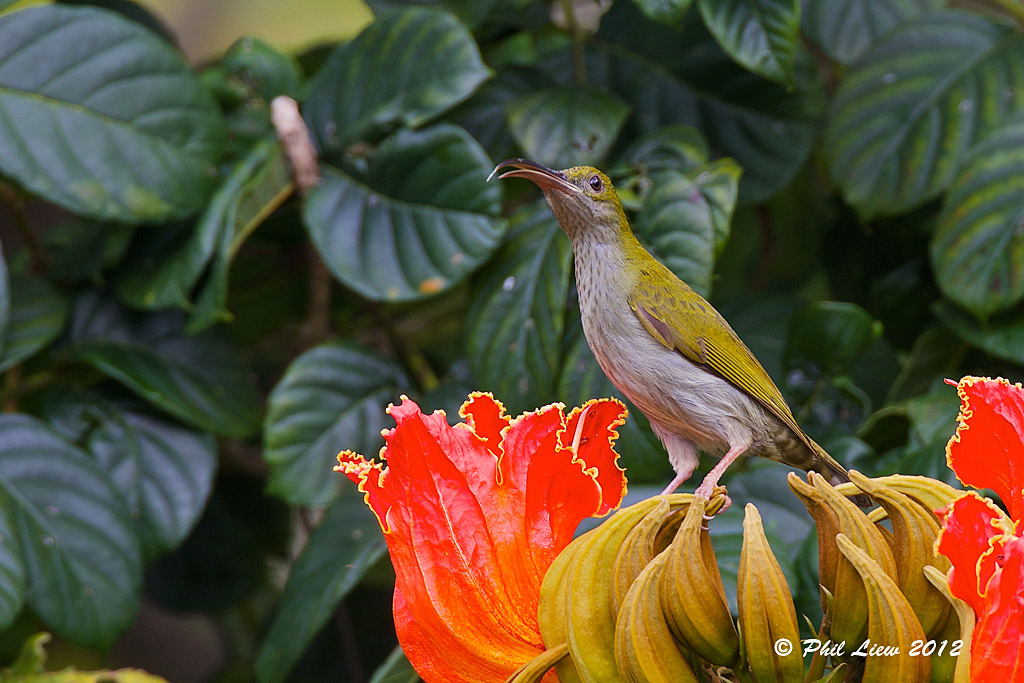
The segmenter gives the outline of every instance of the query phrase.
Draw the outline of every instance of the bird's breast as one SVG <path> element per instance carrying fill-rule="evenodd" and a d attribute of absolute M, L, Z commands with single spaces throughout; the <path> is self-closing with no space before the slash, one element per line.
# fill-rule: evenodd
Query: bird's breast
<path fill-rule="evenodd" d="M 630 306 L 628 296 L 634 284 L 624 269 L 606 269 L 594 265 L 594 257 L 602 255 L 584 252 L 583 259 L 577 246 L 576 261 L 577 284 L 584 333 L 599 365 L 614 385 L 654 423 L 663 430 L 677 434 L 693 442 L 701 449 L 712 452 L 725 450 L 733 439 L 745 437 L 753 429 L 752 440 L 767 436 L 773 425 L 763 409 L 747 395 L 722 378 L 660 343 L 644 328 Z"/>

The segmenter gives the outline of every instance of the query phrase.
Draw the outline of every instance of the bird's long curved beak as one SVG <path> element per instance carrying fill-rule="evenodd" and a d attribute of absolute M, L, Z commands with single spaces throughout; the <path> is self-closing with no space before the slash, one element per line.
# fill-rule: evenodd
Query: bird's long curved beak
<path fill-rule="evenodd" d="M 543 190 L 552 189 L 567 193 L 577 192 L 578 188 L 567 179 L 564 173 L 553 170 L 530 160 L 522 158 L 513 158 L 499 162 L 486 180 L 490 181 L 499 171 L 510 168 L 499 175 L 499 179 L 518 177 L 530 180 L 536 184 Z"/>

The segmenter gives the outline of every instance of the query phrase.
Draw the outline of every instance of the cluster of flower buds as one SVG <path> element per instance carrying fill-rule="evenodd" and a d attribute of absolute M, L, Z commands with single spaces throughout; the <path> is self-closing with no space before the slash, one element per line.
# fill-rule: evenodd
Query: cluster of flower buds
<path fill-rule="evenodd" d="M 842 680 L 848 672 L 865 681 L 967 680 L 965 662 L 958 663 L 956 640 L 969 642 L 973 619 L 961 619 L 945 582 L 950 562 L 934 550 L 942 525 L 935 513 L 964 494 L 935 479 L 896 475 L 873 479 L 852 472 L 852 483 L 835 488 L 814 472 L 804 480 L 791 473 L 789 487 L 804 502 L 818 529 L 821 596 L 825 619 L 814 638 L 801 639 L 797 614 L 788 583 L 769 545 L 756 506 L 746 505 L 737 588 L 738 620 L 731 614 L 705 520 L 720 509 L 725 499 L 719 492 L 709 501 L 686 494 L 659 496 L 620 510 L 595 529 L 577 538 L 554 560 L 542 585 L 539 618 L 541 634 L 548 651 L 512 676 L 509 683 L 539 682 L 553 664 L 561 683 L 590 681 L 664 683 L 731 680 L 769 682 Z M 877 506 L 866 514 L 847 497 L 868 494 Z M 808 674 L 803 656 L 814 649 Z M 926 646 L 947 641 L 944 648 Z"/>

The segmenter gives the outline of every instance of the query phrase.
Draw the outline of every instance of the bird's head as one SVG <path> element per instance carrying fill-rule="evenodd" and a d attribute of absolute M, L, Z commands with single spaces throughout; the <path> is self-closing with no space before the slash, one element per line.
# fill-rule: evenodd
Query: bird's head
<path fill-rule="evenodd" d="M 488 179 L 500 172 L 499 178 L 525 178 L 537 184 L 544 193 L 561 227 L 571 239 L 594 239 L 606 243 L 621 236 L 621 231 L 629 229 L 621 204 L 609 178 L 595 167 L 579 166 L 557 171 L 527 159 L 515 158 L 500 162 L 492 172 Z"/>

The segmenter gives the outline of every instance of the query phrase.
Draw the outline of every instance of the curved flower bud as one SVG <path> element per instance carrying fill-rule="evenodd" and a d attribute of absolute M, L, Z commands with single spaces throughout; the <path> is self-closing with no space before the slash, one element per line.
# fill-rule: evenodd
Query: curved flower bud
<path fill-rule="evenodd" d="M 926 683 L 930 677 L 930 659 L 924 656 L 912 656 L 910 652 L 914 641 L 924 641 L 925 634 L 913 611 L 889 573 L 846 535 L 841 534 L 835 539 L 839 550 L 862 579 L 868 612 L 867 643 L 862 643 L 858 649 L 866 652 L 863 681 L 898 681 L 902 683 Z M 872 655 L 871 646 L 898 648 L 891 656 L 880 652 Z"/>
<path fill-rule="evenodd" d="M 669 557 L 661 582 L 663 608 L 672 633 L 695 653 L 715 665 L 730 666 L 737 660 L 739 652 L 738 635 L 730 613 L 721 577 L 707 530 L 703 528 L 704 500 L 696 497 L 689 507 L 674 540 L 666 553 Z"/>
<path fill-rule="evenodd" d="M 863 583 L 854 567 L 839 551 L 834 538 L 841 532 L 883 567 L 884 571 L 894 579 L 897 575 L 896 565 L 884 532 L 860 509 L 837 491 L 822 477 L 809 471 L 807 484 L 794 474 L 788 476 L 789 486 L 802 499 L 816 523 L 819 546 L 819 573 L 822 587 L 834 598 L 831 611 L 823 596 L 823 609 L 832 615 L 830 635 L 835 642 L 860 642 L 866 633 L 868 615 Z"/>
<path fill-rule="evenodd" d="M 670 558 L 668 554 L 663 552 L 646 565 L 637 577 L 624 598 L 616 624 L 615 655 L 619 670 L 624 679 L 632 683 L 697 683 L 697 679 L 684 654 L 673 638 L 665 618 L 662 607 L 660 583 L 662 574 Z"/>
<path fill-rule="evenodd" d="M 740 632 L 746 661 L 755 681 L 767 683 L 798 681 L 803 679 L 803 664 L 799 648 L 785 656 L 778 654 L 774 645 L 780 638 L 797 645 L 800 640 L 799 629 L 794 603 L 784 574 L 768 543 L 760 516 L 755 506 L 747 503 L 743 527 L 743 539 L 737 581 L 737 599 Z"/>
<path fill-rule="evenodd" d="M 554 559 L 567 544 L 581 519 L 617 508 L 625 489 L 625 479 L 612 445 L 626 410 L 615 400 L 592 401 L 566 416 L 558 403 L 512 419 L 489 394 L 474 393 L 460 409 L 467 422 L 450 427 L 441 411 L 426 416 L 408 399 L 388 409 L 398 426 L 385 432 L 387 468 L 348 451 L 340 453 L 337 469 L 356 482 L 381 524 L 395 570 L 394 617 L 399 640 L 410 661 L 425 681 L 473 683 L 504 680 L 524 662 L 544 652 L 537 619 L 541 580 Z"/>
<path fill-rule="evenodd" d="M 612 571 L 612 598 L 613 610 L 617 615 L 625 597 L 634 582 L 643 570 L 659 552 L 656 548 L 657 537 L 667 517 L 671 514 L 672 508 L 669 502 L 669 496 L 659 496 L 656 500 L 655 506 L 629 531 L 619 549 L 615 559 Z M 686 506 L 692 499 L 692 494 L 675 494 L 671 497 L 685 501 Z"/>
<path fill-rule="evenodd" d="M 892 537 L 890 544 L 895 562 L 899 588 L 912 607 L 926 634 L 930 637 L 935 635 L 943 628 L 952 607 L 942 594 L 933 587 L 924 574 L 924 567 L 931 564 L 944 572 L 950 568 L 948 559 L 936 553 L 935 544 L 941 528 L 935 514 L 901 493 L 854 471 L 850 473 L 851 481 L 885 509 L 892 524 Z"/>

